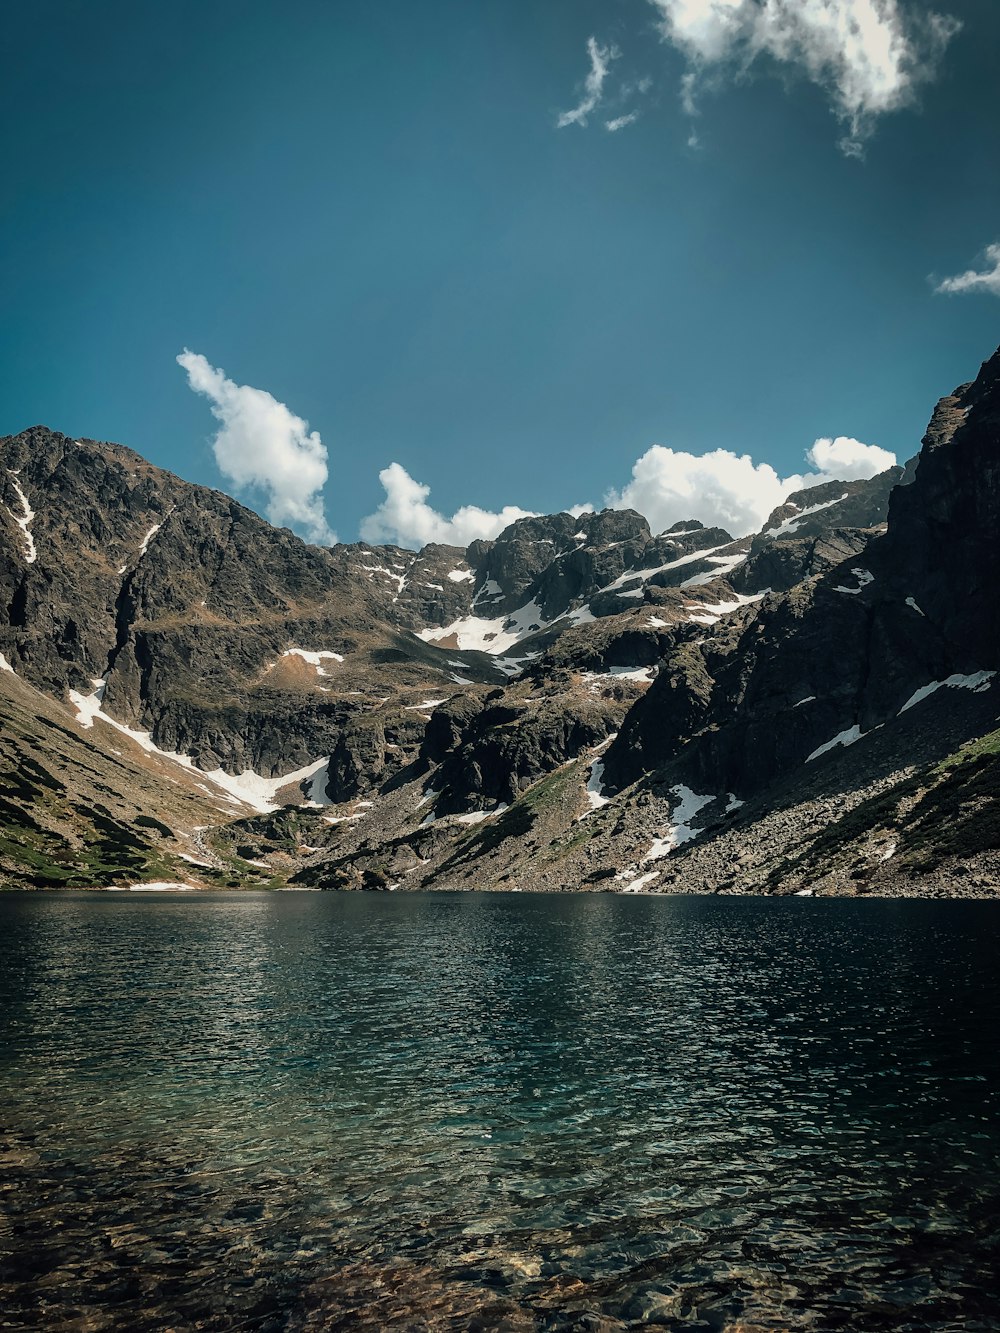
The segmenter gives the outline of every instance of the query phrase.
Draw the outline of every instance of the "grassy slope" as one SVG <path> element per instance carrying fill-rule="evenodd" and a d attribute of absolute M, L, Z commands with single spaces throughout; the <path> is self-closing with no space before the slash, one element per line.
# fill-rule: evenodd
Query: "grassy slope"
<path fill-rule="evenodd" d="M 69 712 L 7 671 L 0 672 L 0 885 L 7 887 L 95 887 L 163 880 L 231 887 L 262 878 L 261 873 L 235 857 L 203 850 L 196 830 L 231 819 L 237 810 L 200 790 L 196 779 L 178 767 L 145 754 L 127 738 L 99 723 L 83 731 Z M 215 866 L 196 866 L 182 858 L 181 853 L 215 861 Z"/>
<path fill-rule="evenodd" d="M 850 876 L 859 882 L 869 879 L 877 868 L 861 850 L 862 843 L 892 846 L 891 867 L 892 874 L 924 877 L 950 861 L 962 861 L 1000 848 L 1000 729 L 966 742 L 937 764 L 928 765 L 853 808 L 849 813 L 828 824 L 802 855 L 776 872 L 778 878 L 792 870 L 821 872 L 830 859 L 860 849 Z"/>

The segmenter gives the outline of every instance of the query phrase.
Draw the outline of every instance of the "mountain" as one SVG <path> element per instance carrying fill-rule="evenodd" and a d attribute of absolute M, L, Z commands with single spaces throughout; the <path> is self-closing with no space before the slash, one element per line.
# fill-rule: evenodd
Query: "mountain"
<path fill-rule="evenodd" d="M 0 441 L 0 775 L 4 780 L 0 873 L 13 882 L 91 884 L 166 877 L 196 884 L 282 884 L 374 888 L 434 886 L 796 892 L 992 892 L 995 884 L 993 674 L 1000 666 L 996 581 L 1000 536 L 1000 352 L 970 382 L 939 402 L 917 458 L 868 481 L 830 482 L 789 496 L 755 535 L 739 539 L 691 520 L 656 535 L 634 510 L 527 518 L 470 547 L 310 546 L 218 492 L 184 482 L 118 445 L 69 438 L 40 426 Z"/>

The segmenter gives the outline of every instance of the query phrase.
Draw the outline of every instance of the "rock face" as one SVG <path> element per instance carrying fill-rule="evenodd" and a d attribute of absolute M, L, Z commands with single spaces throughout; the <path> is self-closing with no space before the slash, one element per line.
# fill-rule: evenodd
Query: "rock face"
<path fill-rule="evenodd" d="M 893 467 L 869 480 L 843 482 L 835 480 L 792 494 L 769 516 L 760 533 L 754 537 L 750 551 L 755 555 L 774 544 L 822 536 L 832 528 L 849 529 L 869 529 L 884 524 L 890 493 L 903 476 L 904 468 Z"/>
<path fill-rule="evenodd" d="M 0 559 L 0 603 L 7 611 L 0 629 L 0 649 L 23 678 L 59 697 L 71 689 L 88 696 L 103 681 L 103 710 L 151 737 L 160 749 L 190 755 L 201 768 L 248 769 L 270 776 L 297 769 L 325 753 L 348 746 L 368 713 L 392 693 L 453 681 L 443 654 L 415 642 L 402 628 L 403 610 L 387 615 L 384 575 L 370 574 L 364 563 L 390 569 L 403 553 L 389 549 L 367 559 L 354 548 L 321 549 L 271 526 L 227 496 L 182 482 L 119 446 L 75 441 L 40 427 L 0 442 L 0 521 L 4 537 Z M 460 610 L 468 598 L 420 592 L 421 578 L 409 604 L 419 612 Z M 427 575 L 461 557 L 447 548 L 433 548 L 418 559 L 407 551 L 407 570 Z M 404 718 L 390 722 L 416 753 L 421 731 Z M 18 525 L 24 496 L 34 512 L 26 533 Z"/>
<path fill-rule="evenodd" d="M 393 546 L 373 546 L 361 543 L 334 548 L 355 578 L 370 582 L 370 591 L 384 619 L 389 623 L 404 627 L 446 624 L 470 612 L 477 575 L 469 565 L 465 548 L 430 543 L 417 553 Z"/>
<path fill-rule="evenodd" d="M 0 672 L 20 719 L 2 755 L 10 773 L 58 716 L 66 738 L 46 751 L 45 778 L 57 782 L 60 757 L 93 750 L 68 816 L 79 829 L 63 847 L 58 801 L 41 832 L 32 825 L 29 796 L 16 809 L 21 833 L 0 854 L 0 873 L 44 844 L 55 859 L 45 882 L 59 882 L 63 862 L 87 882 L 86 829 L 135 814 L 117 756 L 123 745 L 144 795 L 181 772 L 182 792 L 163 804 L 160 818 L 174 842 L 154 829 L 121 854 L 129 865 L 177 864 L 208 844 L 213 873 L 231 883 L 273 872 L 346 888 L 523 882 L 535 887 L 670 885 L 676 859 L 698 846 L 701 888 L 732 884 L 731 862 L 747 856 L 746 883 L 774 892 L 766 840 L 794 842 L 807 824 L 855 802 L 861 809 L 918 751 L 929 764 L 951 750 L 920 748 L 917 706 L 933 695 L 940 736 L 953 750 L 996 715 L 985 689 L 1000 666 L 1000 607 L 995 589 L 1000 543 L 1000 352 L 975 379 L 938 403 L 918 459 L 868 481 L 827 484 L 790 496 L 754 537 L 734 538 L 690 520 L 656 536 L 633 510 L 528 518 L 471 547 L 310 546 L 217 492 L 185 483 L 119 446 L 70 439 L 40 426 L 0 441 Z M 981 799 L 985 781 L 975 758 L 961 788 Z M 918 800 L 947 804 L 937 779 L 927 779 Z M 115 791 L 112 815 L 97 794 Z"/>
<path fill-rule="evenodd" d="M 587 691 L 568 673 L 549 673 L 542 690 L 527 681 L 503 690 L 490 691 L 482 698 L 459 697 L 435 711 L 429 722 L 421 757 L 425 764 L 439 766 L 433 782 L 439 794 L 434 810 L 442 814 L 462 813 L 509 804 L 542 777 L 606 740 L 617 728 L 639 691 L 624 681 L 611 691 Z"/>
<path fill-rule="evenodd" d="M 977 380 L 940 401 L 911 480 L 891 493 L 886 531 L 872 530 L 863 549 L 841 564 L 765 600 L 749 624 L 735 619 L 726 632 L 679 652 L 630 714 L 605 763 L 608 780 L 619 788 L 670 762 L 699 791 L 754 794 L 782 774 L 806 762 L 819 748 L 844 746 L 892 720 L 917 691 L 956 676 L 975 679 L 980 671 L 1000 668 L 1000 607 L 995 580 L 1000 548 L 1000 352 L 984 365 Z"/>

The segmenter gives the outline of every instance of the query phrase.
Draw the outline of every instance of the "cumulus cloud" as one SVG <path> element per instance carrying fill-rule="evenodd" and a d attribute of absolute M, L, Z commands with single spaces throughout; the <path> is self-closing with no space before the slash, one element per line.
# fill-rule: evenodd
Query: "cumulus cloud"
<path fill-rule="evenodd" d="M 687 114 L 696 114 L 696 85 L 708 70 L 747 70 L 761 55 L 801 70 L 813 82 L 827 90 L 847 131 L 841 145 L 846 153 L 859 155 L 876 118 L 910 102 L 919 83 L 933 75 L 938 56 L 961 25 L 949 16 L 934 13 L 905 19 L 898 0 L 649 0 L 659 13 L 662 38 L 686 55 L 690 68 L 681 83 L 681 102 Z"/>
<path fill-rule="evenodd" d="M 894 454 L 877 446 L 867 445 L 848 437 L 819 438 L 805 454 L 814 471 L 782 478 L 772 466 L 722 448 L 699 456 L 655 444 L 634 463 L 631 480 L 619 491 L 609 491 L 604 502 L 613 508 L 634 508 L 645 516 L 654 532 L 659 532 L 684 519 L 697 519 L 709 526 L 721 526 L 737 537 L 759 530 L 769 514 L 793 492 L 834 480 L 854 480 L 873 476 L 896 463 Z"/>
<path fill-rule="evenodd" d="M 895 454 L 878 446 L 865 444 L 851 437 L 839 436 L 834 438 L 818 438 L 806 453 L 806 457 L 820 481 L 834 479 L 847 481 L 871 478 L 896 464 Z M 810 481 L 809 475 L 804 479 L 807 485 L 820 483 Z"/>
<path fill-rule="evenodd" d="M 834 480 L 848 481 L 871 477 L 896 464 L 894 453 L 847 436 L 818 438 L 805 454 L 812 471 L 781 477 L 772 466 L 722 448 L 699 456 L 655 444 L 634 463 L 630 481 L 620 490 L 609 490 L 603 501 L 610 508 L 633 508 L 643 514 L 657 533 L 684 519 L 697 519 L 709 526 L 722 526 L 737 537 L 757 531 L 773 510 L 791 493 Z M 465 505 L 448 518 L 429 504 L 430 487 L 413 479 L 401 465 L 394 462 L 378 474 L 386 496 L 376 511 L 361 522 L 361 538 L 372 543 L 386 542 L 417 549 L 430 542 L 464 546 L 477 539 L 492 539 L 516 519 L 535 516 L 535 512 L 508 505 L 497 513 Z M 575 516 L 594 511 L 594 505 L 587 503 L 566 507 Z"/>
<path fill-rule="evenodd" d="M 719 526 L 738 536 L 758 529 L 769 514 L 793 488 L 768 463 L 755 464 L 750 456 L 719 449 L 700 456 L 654 444 L 633 465 L 631 481 L 620 491 L 609 491 L 605 500 L 610 508 L 634 508 L 645 516 L 654 532 L 661 532 L 681 520 L 697 518 L 708 526 Z"/>
<path fill-rule="evenodd" d="M 176 359 L 187 374 L 191 389 L 207 398 L 220 427 L 212 442 L 215 457 L 221 473 L 240 490 L 258 491 L 266 498 L 266 515 L 273 524 L 301 529 L 311 541 L 326 544 L 336 541 L 324 515 L 322 489 L 328 477 L 327 450 L 317 432 L 309 432 L 308 423 L 264 390 L 232 382 L 203 356 L 185 349 Z"/>
<path fill-rule="evenodd" d="M 466 546 L 474 540 L 494 538 L 511 523 L 520 518 L 534 516 L 534 512 L 507 505 L 499 512 L 492 512 L 473 506 L 462 506 L 449 519 L 427 503 L 430 487 L 413 479 L 401 465 L 394 462 L 378 474 L 386 497 L 376 511 L 361 522 L 361 535 L 364 540 L 374 543 L 387 541 L 406 547 L 419 548 L 430 542 Z"/>
<path fill-rule="evenodd" d="M 590 69 L 586 77 L 580 103 L 571 110 L 560 114 L 557 121 L 558 128 L 563 128 L 574 124 L 585 126 L 591 113 L 595 110 L 602 100 L 604 86 L 612 61 L 618 58 L 620 53 L 613 46 L 602 47 L 592 35 L 587 42 L 587 49 L 590 62 Z"/>
<path fill-rule="evenodd" d="M 935 290 L 939 293 L 952 294 L 973 291 L 984 291 L 1000 297 L 1000 243 L 988 245 L 984 253 L 984 267 L 980 270 L 970 269 L 961 274 L 944 279 L 936 285 Z"/>

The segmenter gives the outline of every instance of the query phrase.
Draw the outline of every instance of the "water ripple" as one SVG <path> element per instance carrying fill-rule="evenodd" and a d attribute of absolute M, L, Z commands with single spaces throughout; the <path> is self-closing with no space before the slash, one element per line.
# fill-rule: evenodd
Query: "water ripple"
<path fill-rule="evenodd" d="M 994 904 L 440 895 L 34 896 L 0 897 L 0 1166 L 0 1299 L 7 1327 L 57 1329 L 404 1329 L 609 1330 L 657 1325 L 679 1330 L 1000 1330 L 997 911 Z"/>

